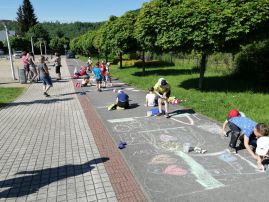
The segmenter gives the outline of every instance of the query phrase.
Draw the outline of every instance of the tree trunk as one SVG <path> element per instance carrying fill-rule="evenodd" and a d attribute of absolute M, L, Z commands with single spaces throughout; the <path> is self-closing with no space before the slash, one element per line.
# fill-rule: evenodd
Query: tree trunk
<path fill-rule="evenodd" d="M 122 52 L 120 52 L 120 68 L 122 68 Z"/>
<path fill-rule="evenodd" d="M 207 54 L 203 53 L 202 52 L 202 57 L 200 61 L 200 72 L 199 85 L 199 89 L 202 90 L 203 90 L 203 85 L 204 75 L 206 68 L 207 58 Z"/>
<path fill-rule="evenodd" d="M 142 67 L 143 76 L 145 76 L 145 51 L 143 51 L 142 54 L 142 64 L 143 62 Z"/>
<path fill-rule="evenodd" d="M 108 61 L 108 54 L 106 52 L 105 59 L 107 63 Z"/>

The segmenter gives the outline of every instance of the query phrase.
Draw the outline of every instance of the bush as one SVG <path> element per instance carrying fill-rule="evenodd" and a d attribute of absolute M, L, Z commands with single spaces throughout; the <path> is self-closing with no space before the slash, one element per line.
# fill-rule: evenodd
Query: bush
<path fill-rule="evenodd" d="M 255 42 L 251 44 L 244 46 L 240 52 L 235 56 L 236 67 L 236 71 L 235 73 L 245 78 L 259 80 L 268 82 L 269 74 L 269 40 L 265 40 L 263 41 Z"/>

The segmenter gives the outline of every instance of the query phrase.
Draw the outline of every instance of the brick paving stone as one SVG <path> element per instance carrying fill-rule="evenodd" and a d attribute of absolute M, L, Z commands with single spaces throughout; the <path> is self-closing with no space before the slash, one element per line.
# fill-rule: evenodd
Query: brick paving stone
<path fill-rule="evenodd" d="M 0 190 L 1 201 L 11 200 L 24 201 L 81 201 L 86 201 L 97 200 L 97 197 L 107 199 L 107 197 L 104 191 L 102 196 L 95 191 L 89 196 L 87 192 L 101 187 L 100 183 L 103 182 L 103 178 L 107 182 L 106 186 L 113 190 L 104 166 L 100 161 L 97 162 L 92 160 L 102 157 L 100 153 L 77 95 L 75 91 L 73 83 L 70 79 L 69 73 L 64 58 L 62 61 L 62 71 L 63 81 L 58 82 L 54 82 L 54 86 L 49 90 L 50 98 L 44 97 L 41 90 L 42 83 L 35 83 L 29 86 L 25 93 L 15 101 L 4 108 L 0 110 L 0 188 L 5 185 L 8 191 Z M 56 75 L 51 71 L 52 78 Z M 95 165 L 89 165 L 88 161 Z"/>

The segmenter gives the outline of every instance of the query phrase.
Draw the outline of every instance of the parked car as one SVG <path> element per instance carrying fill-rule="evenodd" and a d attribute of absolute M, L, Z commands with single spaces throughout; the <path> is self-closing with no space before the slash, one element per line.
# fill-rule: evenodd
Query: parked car
<path fill-rule="evenodd" d="M 15 53 L 13 55 L 14 58 L 22 58 L 22 51 L 15 51 Z"/>
<path fill-rule="evenodd" d="M 75 58 L 75 54 L 73 52 L 69 51 L 68 53 L 67 51 L 66 58 Z"/>
<path fill-rule="evenodd" d="M 3 49 L 0 49 L 0 55 L 4 55 L 4 53 Z"/>

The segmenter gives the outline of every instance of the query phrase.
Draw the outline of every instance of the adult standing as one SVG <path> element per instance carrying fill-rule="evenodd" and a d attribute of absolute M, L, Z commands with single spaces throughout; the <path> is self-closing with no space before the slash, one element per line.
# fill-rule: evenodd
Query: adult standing
<path fill-rule="evenodd" d="M 26 51 L 23 51 L 22 54 L 22 61 L 26 75 L 26 79 L 29 80 L 30 75 L 30 71 L 29 64 Z"/>
<path fill-rule="evenodd" d="M 162 105 L 164 102 L 165 108 L 165 117 L 168 118 L 170 117 L 168 111 L 168 99 L 170 95 L 171 91 L 171 87 L 170 86 L 164 78 L 160 78 L 157 83 L 156 83 L 154 87 L 154 91 L 158 96 L 158 104 L 159 112 L 158 116 L 161 116 L 163 114 L 162 111 Z"/>
<path fill-rule="evenodd" d="M 45 62 L 45 57 L 43 56 L 41 56 L 40 60 L 40 64 L 38 66 L 38 70 L 40 77 L 41 81 L 42 79 L 43 85 L 43 93 L 46 97 L 51 96 L 47 93 L 50 88 L 50 87 L 54 86 L 52 84 L 51 77 L 50 77 L 48 68 Z"/>
<path fill-rule="evenodd" d="M 36 69 L 36 65 L 34 60 L 34 56 L 32 52 L 29 52 L 28 55 L 29 55 L 28 57 L 29 67 L 32 77 L 30 81 L 32 83 L 33 81 L 36 82 L 38 81 L 38 74 Z"/>
<path fill-rule="evenodd" d="M 61 59 L 60 54 L 56 52 L 55 55 L 56 57 L 54 61 L 55 66 L 55 70 L 58 77 L 57 76 L 57 80 L 61 80 L 61 70 L 60 72 L 61 64 Z"/>

